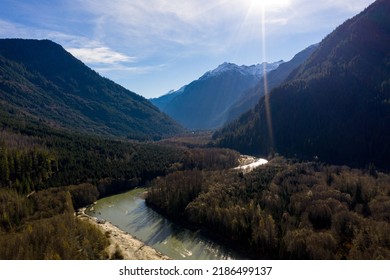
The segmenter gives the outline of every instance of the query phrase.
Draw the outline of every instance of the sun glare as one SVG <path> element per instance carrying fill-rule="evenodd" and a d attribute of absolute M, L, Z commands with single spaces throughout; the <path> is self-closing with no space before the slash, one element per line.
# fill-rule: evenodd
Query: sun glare
<path fill-rule="evenodd" d="M 260 61 L 267 62 L 266 47 L 266 15 L 270 12 L 276 11 L 290 6 L 292 0 L 245 0 L 245 4 L 247 5 L 248 13 L 254 15 L 258 15 L 261 20 L 261 29 L 262 44 L 261 48 L 262 52 L 262 60 Z M 272 154 L 274 143 L 273 136 L 272 115 L 270 105 L 270 100 L 267 77 L 267 73 L 265 64 L 264 63 L 263 74 L 263 85 L 262 85 L 264 92 L 264 101 L 267 125 L 269 134 L 269 141 Z"/>

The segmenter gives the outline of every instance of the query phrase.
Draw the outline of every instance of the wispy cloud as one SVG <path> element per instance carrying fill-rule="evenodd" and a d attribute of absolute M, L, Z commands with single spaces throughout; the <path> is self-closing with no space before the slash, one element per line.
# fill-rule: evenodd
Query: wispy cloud
<path fill-rule="evenodd" d="M 13 37 L 37 39 L 49 39 L 60 43 L 70 53 L 85 63 L 94 65 L 95 64 L 99 64 L 102 70 L 104 64 L 111 65 L 118 65 L 118 71 L 119 69 L 120 63 L 131 63 L 136 61 L 136 57 L 127 55 L 113 50 L 106 46 L 102 42 L 82 36 L 67 34 L 57 31 L 35 28 L 1 20 L 0 21 L 0 37 Z"/>
<path fill-rule="evenodd" d="M 183 52 L 192 53 L 195 49 L 199 52 L 212 51 L 217 47 L 224 44 L 231 31 L 231 24 L 240 21 L 242 14 L 238 14 L 226 4 L 233 1 L 220 0 L 214 1 L 181 1 L 175 0 L 165 1 L 151 0 L 147 1 L 104 0 L 100 1 L 81 1 L 80 5 L 96 17 L 96 34 L 101 37 L 111 38 L 113 44 L 123 43 L 132 49 L 145 55 L 149 55 L 158 52 L 167 53 L 177 47 Z M 124 42 L 125 37 L 128 41 Z"/>
<path fill-rule="evenodd" d="M 54 13 L 53 15 L 45 15 L 46 20 L 51 20 L 56 23 L 45 22 L 40 28 L 20 25 L 0 21 L 0 35 L 5 32 L 36 37 L 45 37 L 51 39 L 58 39 L 62 44 L 65 40 L 66 48 L 85 62 L 90 63 L 98 62 L 107 63 L 125 61 L 132 61 L 134 56 L 140 59 L 150 57 L 157 53 L 167 57 L 181 55 L 181 56 L 208 53 L 214 54 L 228 52 L 237 45 L 242 46 L 251 42 L 259 36 L 259 21 L 261 17 L 259 0 L 244 0 L 240 1 L 222 0 L 171 0 L 167 1 L 159 0 L 98 0 L 79 0 L 70 4 L 62 0 L 61 12 L 56 10 L 54 6 L 43 7 L 41 3 L 40 9 L 45 10 L 45 14 Z M 305 0 L 281 0 L 277 1 L 267 0 L 265 5 L 268 36 L 282 36 L 296 32 L 313 32 L 319 28 L 328 26 L 333 24 L 328 12 L 332 10 L 338 11 L 337 16 L 344 11 L 358 12 L 374 0 L 323 0 L 319 1 Z M 81 22 L 79 35 L 71 34 L 65 24 L 61 24 L 61 13 L 74 15 L 75 11 L 74 6 L 78 6 L 77 13 L 83 17 L 84 23 L 80 18 L 63 20 L 67 23 Z M 17 8 L 29 7 L 27 11 L 32 19 L 34 16 L 34 10 L 25 3 Z M 56 30 L 46 29 L 42 27 L 56 26 Z M 36 16 L 43 16 L 41 12 L 35 10 Z M 62 25 L 64 30 L 58 30 Z"/>
<path fill-rule="evenodd" d="M 89 38 L 84 36 L 77 35 L 64 33 L 59 30 L 46 29 L 8 21 L 0 19 L 0 37 L 7 38 L 19 38 L 42 39 L 47 39 L 52 40 L 59 43 L 66 48 L 88 46 L 93 47 L 97 47 L 101 44 L 95 40 Z"/>
<path fill-rule="evenodd" d="M 27 38 L 25 37 L 32 38 L 38 38 L 37 34 L 40 31 L 35 28 L 29 28 L 23 24 L 19 24 L 12 22 L 0 19 L 0 36 L 4 38 Z"/>
<path fill-rule="evenodd" d="M 95 35 L 101 38 L 110 38 L 114 46 L 127 39 L 129 49 L 140 54 L 136 56 L 146 56 L 157 52 L 168 53 L 174 49 L 179 50 L 182 54 L 186 53 L 223 52 L 229 51 L 236 44 L 244 44 L 253 41 L 254 32 L 259 33 L 259 22 L 261 15 L 257 4 L 255 9 L 253 3 L 260 2 L 256 0 L 231 1 L 227 0 L 194 0 L 190 1 L 174 0 L 165 1 L 157 0 L 102 0 L 98 1 L 88 0 L 79 0 L 78 6 L 87 11 L 96 18 Z M 358 11 L 374 0 L 324 0 L 320 1 L 304 0 L 289 0 L 271 1 L 265 1 L 267 24 L 272 32 L 269 36 L 278 32 L 282 36 L 291 32 L 293 27 L 298 32 L 302 30 L 309 32 L 333 23 L 328 20 L 330 10 L 338 10 L 337 16 L 344 11 Z M 289 24 L 292 28 L 286 28 Z"/>
<path fill-rule="evenodd" d="M 99 63 L 114 64 L 122 62 L 134 62 L 136 58 L 128 56 L 124 54 L 114 51 L 107 47 L 98 47 L 94 48 L 69 48 L 66 50 L 81 60 L 86 63 Z"/>
<path fill-rule="evenodd" d="M 174 79 L 176 85 L 184 84 L 225 61 L 246 64 L 260 63 L 262 43 L 266 39 L 267 60 L 289 59 L 296 53 L 310 44 L 318 42 L 345 20 L 375 1 L 373 0 L 242 0 L 238 1 L 228 0 L 77 0 L 37 1 L 21 0 L 2 2 L 0 13 L 0 37 L 14 37 L 44 39 L 50 39 L 58 43 L 82 61 L 98 71 L 103 72 L 109 77 L 121 77 L 121 82 L 126 83 L 126 75 L 135 84 L 149 77 L 149 81 L 142 84 L 146 88 L 157 88 L 165 84 L 168 90 L 174 87 L 167 82 Z M 261 33 L 261 1 L 265 4 L 265 38 Z"/>
<path fill-rule="evenodd" d="M 121 72 L 126 72 L 126 74 L 146 74 L 152 72 L 159 71 L 163 70 L 166 66 L 165 64 L 148 66 L 127 66 L 119 64 L 115 64 L 117 65 L 113 65 L 109 66 L 109 65 L 102 67 L 96 67 L 95 70 L 101 73 L 112 72 L 112 71 Z"/>

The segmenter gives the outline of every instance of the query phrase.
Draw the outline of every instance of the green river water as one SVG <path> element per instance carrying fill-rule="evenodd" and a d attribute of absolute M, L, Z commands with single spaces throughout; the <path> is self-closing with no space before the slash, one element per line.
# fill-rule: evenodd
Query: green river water
<path fill-rule="evenodd" d="M 241 259 L 236 253 L 224 246 L 220 245 L 205 237 L 198 232 L 191 231 L 173 223 L 158 213 L 146 206 L 145 201 L 142 196 L 147 189 L 139 188 L 125 193 L 101 199 L 94 205 L 87 210 L 88 215 L 109 221 L 116 226 L 164 254 L 174 259 L 206 260 L 211 259 Z"/>

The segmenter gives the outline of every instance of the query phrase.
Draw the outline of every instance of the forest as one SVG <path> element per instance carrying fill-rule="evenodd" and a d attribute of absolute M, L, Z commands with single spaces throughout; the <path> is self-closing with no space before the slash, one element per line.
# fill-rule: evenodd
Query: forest
<path fill-rule="evenodd" d="M 184 145 L 169 143 L 143 143 L 126 140 L 110 139 L 51 128 L 38 122 L 26 121 L 22 118 L 8 118 L 6 114 L 0 114 L 0 210 L 0 259 L 104 259 L 108 258 L 105 248 L 108 242 L 105 236 L 88 222 L 74 218 L 75 210 L 90 204 L 102 197 L 126 191 L 138 186 L 147 186 L 154 178 L 174 172 L 195 169 L 211 169 L 230 168 L 236 165 L 239 153 L 225 149 L 188 148 Z"/>
<path fill-rule="evenodd" d="M 2 249 L 0 251 L 0 259 L 46 260 L 61 259 L 106 259 L 107 255 L 105 251 L 108 242 L 104 235 L 93 225 L 78 219 L 74 216 L 74 209 L 69 191 L 55 188 L 40 191 L 29 197 L 19 194 L 15 190 L 7 188 L 0 188 L 0 245 Z"/>
<path fill-rule="evenodd" d="M 231 170 L 196 170 L 180 171 L 155 179 L 152 183 L 147 198 L 147 204 L 175 221 L 195 230 L 200 230 L 214 239 L 227 243 L 251 258 L 260 259 L 390 259 L 390 176 L 379 172 L 373 166 L 365 170 L 352 169 L 345 166 L 334 166 L 316 162 L 296 162 L 276 157 L 266 165 L 246 174 Z"/>
<path fill-rule="evenodd" d="M 233 150 L 215 148 L 197 147 L 195 140 L 179 137 L 176 143 L 174 140 L 148 143 L 103 138 L 57 130 L 38 123 L 22 121 L 16 118 L 11 121 L 1 117 L 3 128 L 0 132 L 0 243 L 1 248 L 0 259 L 108 259 L 105 249 L 108 241 L 98 230 L 89 224 L 74 217 L 75 210 L 91 203 L 102 197 L 125 191 L 140 185 L 150 187 L 146 201 L 149 206 L 180 224 L 203 233 L 244 253 L 248 258 L 263 259 L 390 259 L 390 175 L 380 172 L 372 164 L 363 169 L 354 169 L 344 166 L 334 166 L 319 162 L 300 162 L 277 157 L 265 165 L 245 174 L 231 169 L 237 165 L 239 154 Z"/>
<path fill-rule="evenodd" d="M 110 139 L 51 128 L 39 122 L 26 121 L 22 118 L 7 118 L 6 114 L 0 114 L 0 218 L 0 259 L 108 259 L 105 249 L 108 241 L 95 227 L 74 217 L 75 210 L 91 203 L 102 197 L 125 191 L 138 186 L 148 186 L 147 205 L 180 224 L 194 230 L 198 230 L 219 242 L 225 243 L 253 259 L 390 259 L 390 175 L 378 171 L 373 164 L 361 169 L 330 165 L 318 161 L 306 162 L 275 157 L 266 165 L 246 174 L 231 169 L 238 164 L 239 154 L 232 150 L 207 147 L 206 135 L 202 134 L 193 138 L 185 136 L 157 142 L 138 142 L 127 140 Z"/>

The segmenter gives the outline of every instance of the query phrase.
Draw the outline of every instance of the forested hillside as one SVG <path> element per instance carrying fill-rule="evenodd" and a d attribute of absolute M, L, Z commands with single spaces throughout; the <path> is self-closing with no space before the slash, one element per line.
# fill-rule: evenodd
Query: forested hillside
<path fill-rule="evenodd" d="M 147 199 L 148 204 L 175 221 L 193 229 L 200 229 L 203 233 L 243 252 L 248 258 L 267 259 L 390 259 L 390 175 L 379 173 L 373 168 L 366 170 L 356 170 L 345 167 L 324 165 L 320 163 L 295 163 L 278 158 L 248 174 L 235 171 L 202 171 L 198 170 L 180 171 L 153 181 Z"/>
<path fill-rule="evenodd" d="M 74 210 L 95 202 L 98 198 L 129 190 L 138 186 L 143 186 L 156 177 L 165 175 L 179 170 L 231 168 L 237 163 L 238 153 L 222 149 L 187 149 L 181 146 L 131 142 L 127 140 L 113 140 L 51 128 L 40 122 L 7 113 L 0 109 L 0 248 L 0 259 L 99 259 L 108 257 L 105 251 L 107 240 L 98 230 L 86 222 L 74 218 Z"/>
<path fill-rule="evenodd" d="M 162 113 L 148 101 L 144 98 L 99 75 L 67 52 L 59 44 L 46 40 L 0 39 L 0 102 L 2 106 L 10 110 L 44 122 L 53 127 L 62 127 L 71 130 L 103 135 L 112 135 L 137 139 L 154 139 L 184 131 L 181 127 L 166 115 Z"/>
<path fill-rule="evenodd" d="M 51 259 L 105 259 L 108 257 L 105 251 L 108 242 L 104 235 L 96 228 L 90 224 L 79 220 L 74 217 L 74 210 L 69 192 L 61 189 L 53 189 L 41 191 L 27 198 L 25 195 L 18 194 L 15 190 L 7 188 L 0 188 L 0 245 L 2 249 L 0 251 L 0 259 L 46 260 Z"/>
<path fill-rule="evenodd" d="M 390 86 L 390 66 L 389 62 L 390 54 L 390 1 L 378 0 L 363 12 L 344 23 L 322 41 L 309 60 L 291 74 L 287 83 L 271 92 L 269 98 L 269 116 L 267 116 L 267 101 L 263 98 L 254 109 L 246 113 L 239 119 L 216 133 L 213 137 L 220 146 L 233 148 L 245 153 L 261 154 L 267 156 L 274 153 L 306 159 L 318 158 L 323 161 L 354 166 L 366 166 L 371 163 L 383 168 L 390 168 Z"/>

